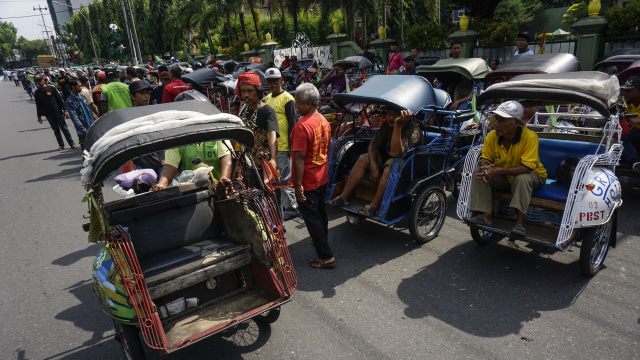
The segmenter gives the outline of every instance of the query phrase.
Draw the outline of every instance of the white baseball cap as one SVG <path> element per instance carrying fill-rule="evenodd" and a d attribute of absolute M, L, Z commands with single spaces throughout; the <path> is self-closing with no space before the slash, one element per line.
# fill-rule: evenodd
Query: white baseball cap
<path fill-rule="evenodd" d="M 282 76 L 280 71 L 276 68 L 270 68 L 265 71 L 265 79 L 280 79 Z"/>
<path fill-rule="evenodd" d="M 514 118 L 518 120 L 522 120 L 524 110 L 523 106 L 518 101 L 514 100 L 509 100 L 499 105 L 497 109 L 491 111 L 492 114 L 500 116 L 504 118 Z M 490 120 L 489 126 L 493 126 L 495 116 Z"/>

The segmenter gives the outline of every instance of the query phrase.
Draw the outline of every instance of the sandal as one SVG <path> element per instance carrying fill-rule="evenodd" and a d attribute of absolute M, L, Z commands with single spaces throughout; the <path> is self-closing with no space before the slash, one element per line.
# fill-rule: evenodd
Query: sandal
<path fill-rule="evenodd" d="M 343 197 L 338 196 L 333 199 L 326 202 L 326 204 L 332 206 L 337 207 L 341 207 L 349 204 L 342 198 Z"/>
<path fill-rule="evenodd" d="M 358 211 L 358 214 L 363 215 L 369 217 L 373 217 L 377 216 L 378 210 L 379 209 L 375 209 L 368 205 L 365 205 L 363 209 Z"/>
<path fill-rule="evenodd" d="M 492 225 L 485 221 L 483 215 L 480 214 L 472 217 L 467 217 L 463 218 L 463 222 L 464 221 L 471 224 L 488 226 Z"/>
<path fill-rule="evenodd" d="M 335 266 L 336 262 L 334 259 L 332 262 L 326 262 L 322 259 L 315 259 L 311 261 L 310 261 L 309 265 L 313 268 L 318 269 L 325 269 L 332 268 Z"/>
<path fill-rule="evenodd" d="M 71 149 L 77 149 L 80 148 L 76 145 L 71 145 Z"/>
<path fill-rule="evenodd" d="M 526 230 L 523 225 L 519 224 L 516 224 L 511 230 L 510 234 L 520 237 L 526 237 Z"/>
<path fill-rule="evenodd" d="M 60 147 L 56 150 L 59 151 L 65 150 L 64 149 L 64 147 Z"/>

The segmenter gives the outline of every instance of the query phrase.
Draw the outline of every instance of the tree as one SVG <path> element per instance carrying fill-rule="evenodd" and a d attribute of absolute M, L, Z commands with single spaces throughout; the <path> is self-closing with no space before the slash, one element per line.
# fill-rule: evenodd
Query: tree
<path fill-rule="evenodd" d="M 43 39 L 35 40 L 29 40 L 21 36 L 18 38 L 17 45 L 21 51 L 24 57 L 25 58 L 32 61 L 35 61 L 38 55 L 42 55 L 49 54 L 50 52 L 45 41 Z"/>
<path fill-rule="evenodd" d="M 12 49 L 14 49 L 16 45 L 16 40 L 17 30 L 14 25 L 10 22 L 6 22 L 2 21 L 4 22 L 0 22 L 0 63 L 5 64 L 13 57 L 13 53 Z"/>
<path fill-rule="evenodd" d="M 640 26 L 640 0 L 632 0 L 623 8 L 616 5 L 612 6 L 607 12 L 605 16 L 608 23 L 608 27 L 607 34 L 610 36 L 627 36 L 633 34 L 637 34 Z"/>
<path fill-rule="evenodd" d="M 572 24 L 576 22 L 580 19 L 587 16 L 588 12 L 588 7 L 584 2 L 580 2 L 572 5 L 563 16 L 562 24 Z"/>
<path fill-rule="evenodd" d="M 520 24 L 533 21 L 535 17 L 535 13 L 541 9 L 543 5 L 539 0 L 502 0 L 497 6 L 494 15 L 494 19 L 500 21 L 515 24 Z"/>

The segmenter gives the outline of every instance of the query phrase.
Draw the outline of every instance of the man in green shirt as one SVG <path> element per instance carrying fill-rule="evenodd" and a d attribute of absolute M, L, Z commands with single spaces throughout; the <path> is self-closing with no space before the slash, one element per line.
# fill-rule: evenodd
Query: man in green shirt
<path fill-rule="evenodd" d="M 212 173 L 215 179 L 226 186 L 231 182 L 230 177 L 231 175 L 232 161 L 230 150 L 232 146 L 230 142 L 226 141 L 214 141 L 204 143 L 194 144 L 177 148 L 166 150 L 165 153 L 164 165 L 157 184 L 152 187 L 150 191 L 156 191 L 166 188 L 173 180 L 178 171 L 178 167 L 182 166 L 182 170 L 192 170 L 194 165 L 193 160 L 199 157 L 203 159 L 204 163 L 213 167 Z"/>
<path fill-rule="evenodd" d="M 102 114 L 113 110 L 132 107 L 132 104 L 128 86 L 118 81 L 115 68 L 112 67 L 104 69 L 106 77 L 107 83 L 101 87 L 101 108 Z"/>

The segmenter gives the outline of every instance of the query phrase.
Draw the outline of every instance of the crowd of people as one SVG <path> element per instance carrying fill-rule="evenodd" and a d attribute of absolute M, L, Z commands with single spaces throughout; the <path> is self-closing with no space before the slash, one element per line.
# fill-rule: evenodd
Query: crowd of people
<path fill-rule="evenodd" d="M 328 166 L 328 150 L 331 134 L 329 122 L 317 112 L 321 97 L 351 91 L 355 88 L 345 65 L 338 63 L 316 83 L 303 81 L 295 86 L 295 96 L 288 92 L 285 72 L 292 72 L 304 77 L 308 69 L 299 66 L 297 56 L 286 56 L 279 69 L 272 62 L 262 75 L 263 82 L 256 72 L 247 71 L 238 76 L 235 89 L 208 87 L 202 94 L 181 79 L 183 75 L 204 67 L 222 74 L 231 74 L 237 69 L 211 55 L 206 64 L 196 62 L 191 69 L 175 65 L 160 64 L 157 68 L 125 66 L 87 67 L 70 74 L 67 69 L 38 69 L 35 73 L 26 71 L 4 71 L 4 79 L 22 87 L 35 103 L 38 123 L 46 118 L 54 133 L 60 152 L 67 144 L 71 149 L 84 148 L 85 137 L 96 119 L 111 111 L 133 107 L 150 106 L 177 101 L 191 93 L 187 98 L 199 98 L 210 101 L 224 111 L 237 116 L 254 132 L 256 146 L 248 154 L 259 171 L 246 180 L 251 187 L 262 181 L 263 167 L 274 168 L 281 176 L 280 181 L 294 186 L 275 192 L 283 222 L 302 215 L 319 256 L 309 264 L 316 268 L 329 268 L 336 264 L 328 242 L 327 221 L 324 203 Z M 375 197 L 361 212 L 364 216 L 375 216 L 381 204 L 391 163 L 410 148 L 422 144 L 424 140 L 410 112 L 387 108 L 382 110 L 386 119 L 372 141 L 367 152 L 357 161 L 341 194 L 329 201 L 327 205 L 340 206 L 348 204 L 356 186 L 367 173 L 378 187 Z M 182 147 L 140 157 L 133 162 L 134 168 L 152 168 L 159 176 L 151 191 L 157 191 L 169 186 L 180 170 L 194 169 L 193 159 L 200 158 L 214 169 L 212 174 L 215 180 L 225 185 L 241 175 L 238 168 L 234 170 L 231 154 L 234 145 L 226 141 L 212 141 Z M 510 167 L 483 153 L 480 169 L 473 181 L 473 189 L 505 188 L 526 180 L 524 187 L 534 189 L 544 184 L 544 168 L 540 168 L 539 160 L 518 157 L 515 171 L 499 173 L 498 169 Z M 495 127 L 497 136 L 519 148 L 528 142 L 529 130 L 520 126 L 525 121 L 527 109 L 515 102 L 502 104 L 495 112 Z M 418 50 L 413 48 L 405 58 L 398 50 L 398 44 L 394 41 L 390 46 L 387 71 L 388 75 L 415 75 Z M 460 84 L 442 84 L 435 78 L 428 78 L 434 88 L 442 88 L 453 96 L 452 111 L 469 100 L 471 82 L 463 80 Z M 631 120 L 629 134 L 624 137 L 625 151 L 622 158 L 631 162 L 634 170 L 640 172 L 640 157 L 634 147 L 640 138 L 636 133 L 640 125 Z M 491 223 L 490 212 L 482 205 L 486 199 L 479 195 L 483 191 L 474 191 L 470 206 L 481 215 L 467 220 L 477 223 Z M 632 111 L 640 105 L 640 78 L 633 77 L 622 89 Z M 527 195 L 513 190 L 518 217 L 514 231 L 524 233 L 522 222 L 528 205 Z M 529 33 L 519 33 L 515 56 L 534 54 L 529 48 Z M 463 44 L 454 40 L 450 48 L 450 59 L 462 59 Z M 71 120 L 77 134 L 78 146 L 66 124 L 66 118 Z M 256 50 L 249 62 L 256 64 L 263 63 Z M 500 68 L 500 59 L 491 59 L 490 66 L 492 70 Z M 373 57 L 365 45 L 363 56 L 368 59 Z M 487 140 L 490 144 L 494 139 L 488 136 Z M 313 52 L 306 57 L 313 60 Z M 238 148 L 240 155 L 246 149 Z"/>

